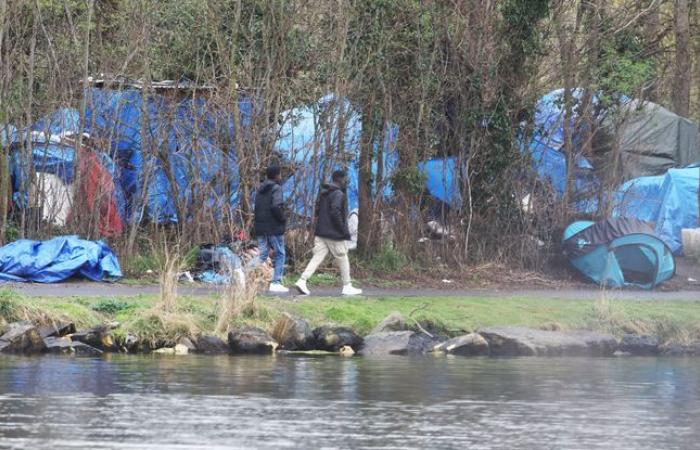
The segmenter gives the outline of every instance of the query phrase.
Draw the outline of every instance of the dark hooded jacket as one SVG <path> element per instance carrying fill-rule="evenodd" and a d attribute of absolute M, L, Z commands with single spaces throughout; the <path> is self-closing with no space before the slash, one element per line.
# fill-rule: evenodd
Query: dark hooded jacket
<path fill-rule="evenodd" d="M 276 182 L 267 178 L 261 185 L 256 193 L 255 204 L 255 232 L 256 236 L 272 235 L 283 235 L 285 231 L 286 217 L 285 219 L 281 185 Z"/>
<path fill-rule="evenodd" d="M 324 238 L 341 241 L 350 239 L 350 233 L 348 227 L 347 217 L 348 215 L 347 198 L 343 189 L 334 183 L 329 183 L 322 186 L 316 209 L 316 226 L 315 235 Z"/>

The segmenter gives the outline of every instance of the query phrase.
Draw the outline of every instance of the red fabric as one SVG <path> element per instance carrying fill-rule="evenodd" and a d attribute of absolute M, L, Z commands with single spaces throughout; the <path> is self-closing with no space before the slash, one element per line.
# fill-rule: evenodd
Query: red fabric
<path fill-rule="evenodd" d="M 102 237 L 114 237 L 120 235 L 123 231 L 123 224 L 116 203 L 114 193 L 114 179 L 107 169 L 103 166 L 98 157 L 94 152 L 83 148 L 80 153 L 79 165 L 81 185 L 81 191 L 84 196 L 89 215 L 99 209 L 99 232 Z"/>

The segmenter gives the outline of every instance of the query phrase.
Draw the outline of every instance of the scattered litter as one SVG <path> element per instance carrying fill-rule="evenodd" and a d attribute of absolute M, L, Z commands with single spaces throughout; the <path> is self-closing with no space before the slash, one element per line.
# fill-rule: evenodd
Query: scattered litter
<path fill-rule="evenodd" d="M 144 273 L 149 274 L 153 274 L 154 272 L 153 270 L 149 269 Z"/>
<path fill-rule="evenodd" d="M 178 280 L 182 280 L 183 279 L 186 281 L 190 283 L 194 283 L 195 280 L 189 271 L 185 271 L 187 272 L 182 272 L 177 274 Z"/>
<path fill-rule="evenodd" d="M 443 279 L 442 282 L 448 284 L 454 283 L 453 282 L 453 280 L 445 279 Z"/>
<path fill-rule="evenodd" d="M 688 282 L 694 283 L 698 281 L 698 280 L 691 277 L 688 277 Z"/>

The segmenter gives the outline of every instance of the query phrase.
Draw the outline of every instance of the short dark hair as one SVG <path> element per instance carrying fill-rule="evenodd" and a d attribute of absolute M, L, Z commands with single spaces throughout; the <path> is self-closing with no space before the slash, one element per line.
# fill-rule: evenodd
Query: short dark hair
<path fill-rule="evenodd" d="M 275 179 L 280 175 L 281 171 L 280 167 L 276 165 L 269 165 L 266 170 L 266 174 L 267 178 L 273 180 Z"/>
<path fill-rule="evenodd" d="M 343 170 L 336 170 L 331 174 L 332 181 L 339 181 L 347 178 L 347 173 Z"/>

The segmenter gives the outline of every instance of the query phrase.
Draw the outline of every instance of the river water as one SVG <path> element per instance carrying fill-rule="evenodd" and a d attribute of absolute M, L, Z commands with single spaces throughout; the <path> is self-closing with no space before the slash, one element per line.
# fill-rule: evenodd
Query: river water
<path fill-rule="evenodd" d="M 639 358 L 621 359 L 478 359 L 435 357 L 416 358 L 394 357 L 381 359 L 326 357 L 219 357 L 154 355 L 150 356 L 107 356 L 103 358 L 39 357 L 0 357 L 0 449 L 75 449 L 306 448 L 332 449 L 367 448 L 396 449 L 413 448 L 510 449 L 700 449 L 700 360 Z"/>

